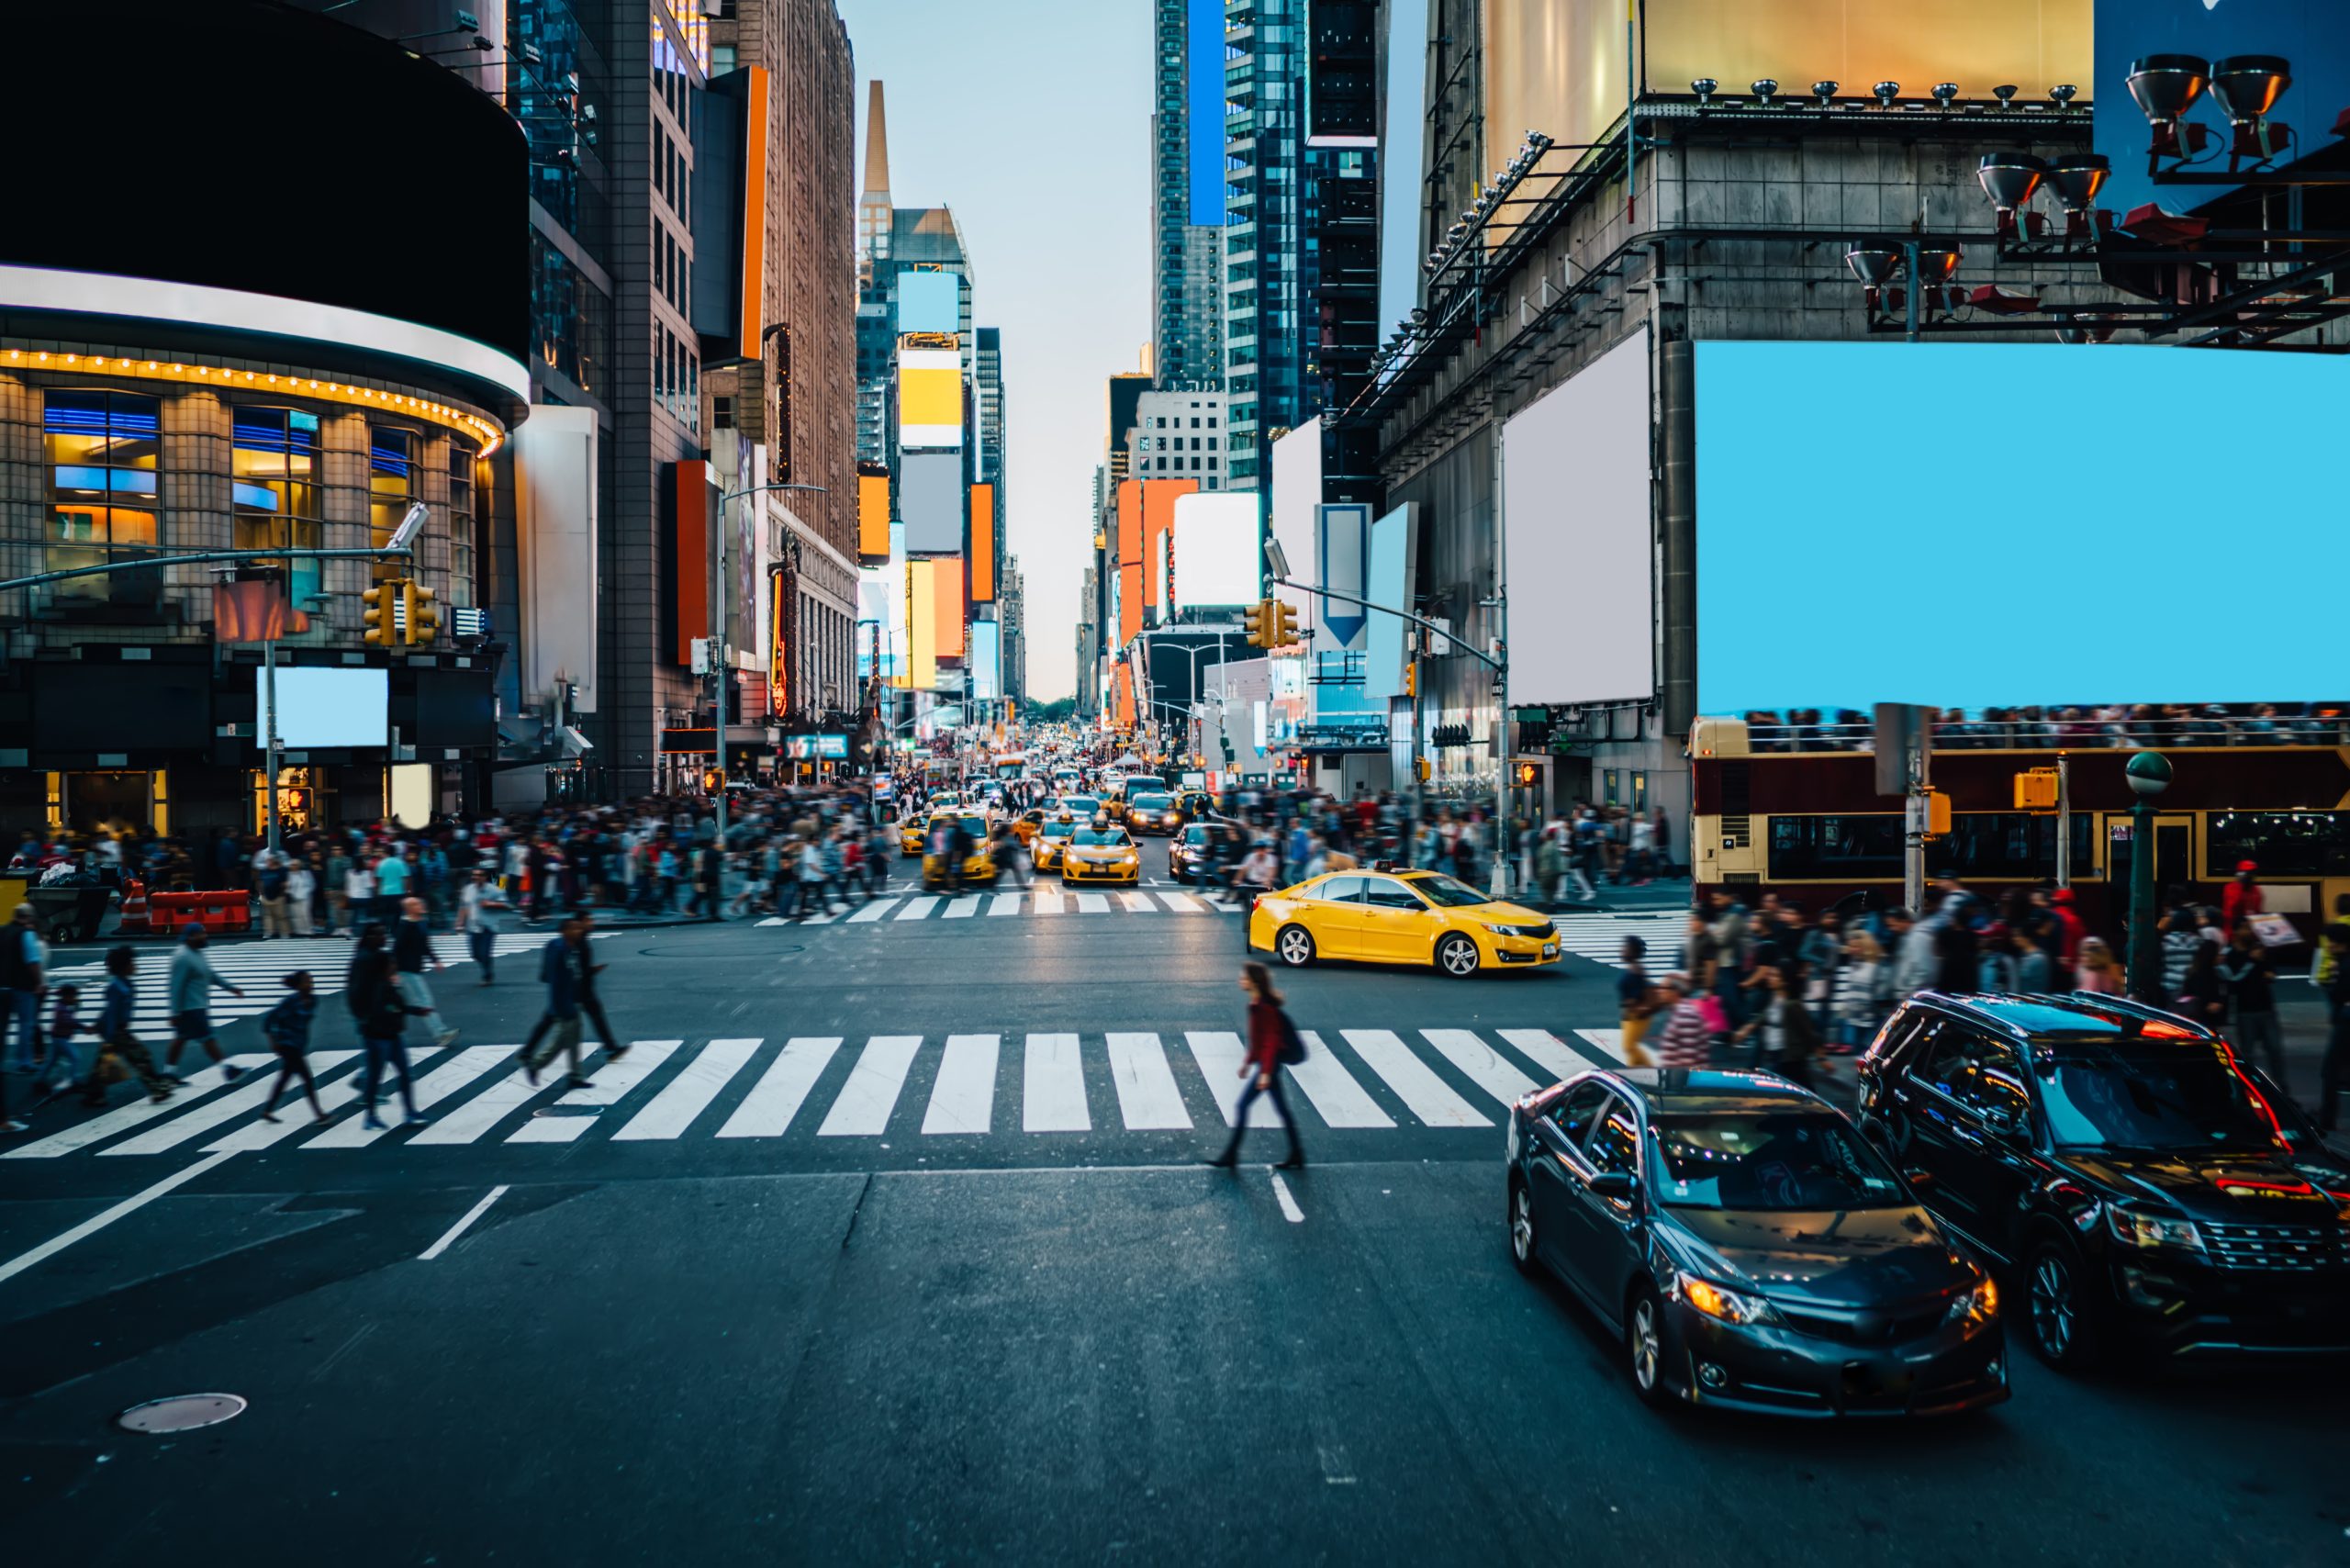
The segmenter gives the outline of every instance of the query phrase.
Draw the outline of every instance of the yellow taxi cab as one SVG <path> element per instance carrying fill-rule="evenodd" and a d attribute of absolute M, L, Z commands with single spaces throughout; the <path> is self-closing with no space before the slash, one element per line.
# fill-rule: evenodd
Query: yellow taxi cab
<path fill-rule="evenodd" d="M 1320 958 L 1433 966 L 1444 974 L 1463 979 L 1484 968 L 1536 967 L 1558 962 L 1561 946 L 1550 918 L 1526 907 L 1494 900 L 1445 874 L 1427 871 L 1383 872 L 1351 869 L 1333 872 L 1256 899 L 1249 919 L 1249 947 L 1271 952 L 1283 963 L 1298 967 Z"/>
<path fill-rule="evenodd" d="M 899 825 L 899 849 L 902 856 L 914 856 L 922 853 L 930 818 L 929 812 L 916 812 L 902 818 Z"/>
<path fill-rule="evenodd" d="M 1024 846 L 1030 846 L 1037 836 L 1048 813 L 1047 807 L 1032 807 L 1014 817 L 1011 823 L 1012 833 Z"/>
<path fill-rule="evenodd" d="M 987 822 L 980 814 L 967 812 L 958 815 L 962 829 L 971 844 L 962 862 L 961 887 L 992 886 L 1001 875 L 990 846 Z M 923 879 L 925 890 L 938 890 L 956 885 L 946 859 L 925 848 L 923 866 Z M 949 812 L 934 815 L 933 824 L 957 821 L 957 813 Z"/>
<path fill-rule="evenodd" d="M 1078 828 L 1057 860 L 1064 886 L 1098 883 L 1139 885 L 1140 859 L 1137 847 L 1125 829 L 1111 823 Z"/>
<path fill-rule="evenodd" d="M 1030 846 L 1035 869 L 1039 873 L 1058 870 L 1062 854 L 1080 825 L 1078 819 L 1069 814 L 1063 813 L 1044 819 Z"/>

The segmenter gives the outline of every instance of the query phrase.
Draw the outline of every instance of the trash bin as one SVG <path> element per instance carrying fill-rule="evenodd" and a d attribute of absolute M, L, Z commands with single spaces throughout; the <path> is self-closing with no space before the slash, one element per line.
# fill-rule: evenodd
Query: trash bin
<path fill-rule="evenodd" d="M 110 890 L 101 885 L 75 883 L 36 885 L 27 890 L 25 900 L 34 908 L 36 931 L 47 941 L 57 943 L 88 942 L 96 939 L 110 899 Z"/>

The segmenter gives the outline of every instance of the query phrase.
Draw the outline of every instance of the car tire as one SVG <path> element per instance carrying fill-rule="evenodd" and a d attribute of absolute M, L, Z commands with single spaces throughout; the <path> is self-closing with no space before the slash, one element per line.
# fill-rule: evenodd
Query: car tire
<path fill-rule="evenodd" d="M 2053 1237 L 2043 1237 L 2028 1251 L 2025 1269 L 2027 1337 L 2035 1354 L 2053 1370 L 2075 1376 L 2093 1371 L 2103 1358 L 2102 1323 L 2092 1294 L 2096 1288 L 2080 1255 L 2069 1243 Z"/>
<path fill-rule="evenodd" d="M 1475 940 L 1457 931 L 1438 940 L 1434 954 L 1434 963 L 1438 969 L 1451 978 L 1465 979 L 1474 975 L 1481 965 L 1481 957 Z"/>
<path fill-rule="evenodd" d="M 1531 1276 L 1539 1272 L 1539 1256 L 1529 1190 L 1523 1182 L 1513 1180 L 1509 1184 L 1508 1235 L 1512 1261 L 1521 1274 Z"/>
<path fill-rule="evenodd" d="M 1624 1330 L 1626 1362 L 1636 1395 L 1641 1403 L 1653 1408 L 1664 1406 L 1669 1396 L 1663 1374 L 1665 1354 L 1662 1303 L 1654 1289 L 1644 1283 L 1635 1288 L 1626 1307 Z"/>
<path fill-rule="evenodd" d="M 1316 950 L 1313 937 L 1303 926 L 1292 924 L 1281 927 L 1275 935 L 1273 947 L 1275 954 L 1284 965 L 1293 968 L 1303 968 L 1314 961 Z"/>

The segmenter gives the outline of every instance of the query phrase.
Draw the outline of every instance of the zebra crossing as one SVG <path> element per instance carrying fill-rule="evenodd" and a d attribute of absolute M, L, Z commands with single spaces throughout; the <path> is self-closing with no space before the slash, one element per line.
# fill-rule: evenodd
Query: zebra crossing
<path fill-rule="evenodd" d="M 1660 974 L 1675 966 L 1686 936 L 1689 917 L 1684 910 L 1656 913 L 1614 913 L 1600 912 L 1569 912 L 1554 916 L 1562 950 L 1611 968 L 1622 969 L 1621 947 L 1626 936 L 1640 936 L 1646 946 L 1646 968 L 1651 974 Z"/>
<path fill-rule="evenodd" d="M 275 1074 L 256 1072 L 233 1081 L 220 1065 L 203 1068 L 166 1103 L 139 1099 L 0 1152 L 0 1160 L 291 1149 L 332 1154 L 387 1144 L 429 1148 L 502 1143 L 516 1146 L 809 1138 L 841 1146 L 899 1136 L 923 1145 L 987 1137 L 1201 1131 L 1233 1125 L 1239 1113 L 1245 1046 L 1239 1033 L 1215 1030 L 898 1034 L 750 1038 L 634 1040 L 620 1057 L 598 1048 L 580 1087 L 554 1071 L 531 1083 L 509 1044 L 410 1051 L 422 1126 L 366 1127 L 362 1118 L 359 1052 L 318 1050 L 309 1057 L 330 1124 L 321 1128 L 298 1098 L 282 1104 L 278 1122 L 259 1118 Z M 1304 1032 L 1306 1059 L 1285 1069 L 1308 1130 L 1493 1129 L 1519 1095 L 1580 1070 L 1621 1059 L 1616 1029 L 1345 1027 Z M 1249 1109 L 1250 1126 L 1280 1126 L 1270 1099 Z M 274 1058 L 252 1052 L 228 1058 L 235 1069 L 263 1069 Z"/>
<path fill-rule="evenodd" d="M 761 926 L 852 924 L 1004 917 L 1032 917 L 1100 913 L 1174 914 L 1241 913 L 1247 910 L 1246 903 L 1221 902 L 1203 893 L 1166 887 L 1117 890 L 1065 890 L 1040 883 L 1033 888 L 967 892 L 960 894 L 887 893 L 852 908 L 829 907 L 822 913 L 798 918 L 768 916 L 755 922 Z"/>
<path fill-rule="evenodd" d="M 341 937 L 290 938 L 207 946 L 205 953 L 215 969 L 244 995 L 215 988 L 207 1012 L 216 1028 L 266 1012 L 286 994 L 280 983 L 285 976 L 301 969 L 311 973 L 315 992 L 323 998 L 343 991 L 354 944 Z M 138 948 L 139 969 L 133 979 L 134 1002 L 131 1033 L 148 1042 L 169 1040 L 173 1033 L 167 987 L 172 948 Z M 79 989 L 78 1007 L 85 1023 L 95 1020 L 106 980 L 103 961 L 51 968 L 46 978 L 52 986 L 72 982 Z M 501 934 L 496 940 L 494 958 L 537 954 L 552 938 L 548 932 Z M 473 962 L 463 935 L 441 933 L 431 938 L 433 949 L 443 964 L 453 967 Z"/>

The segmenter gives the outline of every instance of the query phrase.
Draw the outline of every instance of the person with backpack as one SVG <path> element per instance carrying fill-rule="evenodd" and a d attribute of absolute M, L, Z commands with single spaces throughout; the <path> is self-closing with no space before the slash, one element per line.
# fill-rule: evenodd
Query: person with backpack
<path fill-rule="evenodd" d="M 1235 1168 L 1250 1106 L 1260 1094 L 1270 1095 L 1288 1137 L 1288 1155 L 1275 1169 L 1302 1170 L 1305 1162 L 1295 1125 L 1283 1094 L 1281 1070 L 1284 1064 L 1293 1065 L 1305 1059 L 1304 1044 L 1281 1005 L 1282 999 L 1273 987 L 1270 971 L 1262 963 L 1251 961 L 1243 964 L 1240 987 L 1248 999 L 1247 1051 L 1238 1075 L 1247 1082 L 1234 1113 L 1231 1138 L 1221 1154 L 1206 1163 L 1225 1169 Z"/>
<path fill-rule="evenodd" d="M 105 1104 L 106 1084 L 135 1072 L 155 1104 L 170 1100 L 177 1083 L 159 1070 L 147 1047 L 130 1031 L 137 1002 L 132 978 L 137 969 L 137 955 L 129 946 L 116 946 L 106 954 L 105 966 L 108 978 L 100 1015 L 95 1029 L 100 1047 L 94 1054 L 90 1074 L 83 1085 L 84 1104 L 94 1107 Z"/>
<path fill-rule="evenodd" d="M 277 1123 L 274 1108 L 279 1097 L 297 1077 L 318 1124 L 330 1121 L 319 1098 L 313 1075 L 307 1059 L 310 1030 L 317 1010 L 312 977 L 306 969 L 286 974 L 282 980 L 291 993 L 272 1008 L 262 1019 L 263 1034 L 279 1060 L 280 1070 L 260 1113 L 262 1122 Z"/>

